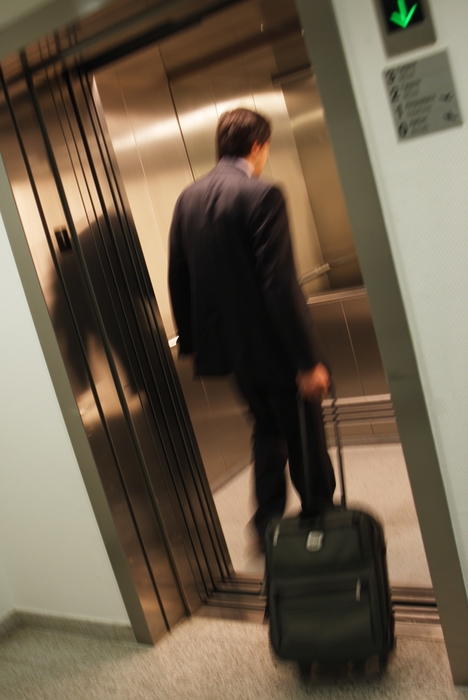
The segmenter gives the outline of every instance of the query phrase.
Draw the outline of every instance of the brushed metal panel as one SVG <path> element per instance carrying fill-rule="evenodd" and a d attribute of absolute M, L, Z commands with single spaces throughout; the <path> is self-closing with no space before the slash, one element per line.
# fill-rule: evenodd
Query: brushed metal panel
<path fill-rule="evenodd" d="M 136 70 L 134 61 L 130 61 L 130 66 L 124 63 L 109 71 L 101 71 L 96 77 L 96 87 L 100 97 L 100 103 L 109 133 L 115 143 L 115 156 L 127 190 L 128 200 L 136 221 L 141 227 L 138 231 L 145 256 L 149 258 L 151 279 L 157 294 L 164 292 L 161 304 L 166 323 L 166 331 L 171 332 L 172 319 L 167 298 L 167 270 L 166 239 L 175 198 L 187 182 L 188 167 L 183 143 L 177 129 L 175 141 L 172 137 L 177 121 L 172 108 L 168 110 L 169 95 L 165 81 L 160 82 L 157 69 L 159 57 L 157 52 L 151 56 L 156 67 L 154 83 L 142 81 L 138 82 L 138 74 L 145 74 L 141 67 Z M 193 477 L 188 464 L 183 464 L 177 472 L 177 489 L 187 493 L 194 501 L 189 509 L 187 502 L 184 507 L 185 518 L 192 519 L 191 510 L 196 511 L 196 518 L 203 519 L 203 514 L 196 506 L 199 487 Z M 191 391 L 191 399 L 186 403 L 199 405 L 197 391 L 184 379 L 185 370 L 182 364 L 178 367 L 184 380 L 180 383 Z M 179 184 L 172 186 L 173 198 L 168 198 L 167 181 Z M 158 239 L 158 254 L 155 254 L 154 238 Z M 193 428 L 199 429 L 200 421 L 194 419 Z M 204 545 L 207 552 L 212 547 L 207 541 Z M 177 159 L 178 152 L 183 153 L 183 159 Z M 152 91 L 155 99 L 146 97 Z M 175 154 L 171 161 L 169 153 Z M 114 87 L 118 92 L 118 98 L 114 92 Z M 146 194 L 140 197 L 141 190 Z"/>
<path fill-rule="evenodd" d="M 227 469 L 225 458 L 223 452 L 222 444 L 218 438 L 214 424 L 214 416 L 209 405 L 203 383 L 200 379 L 194 379 L 192 367 L 190 361 L 177 358 L 177 349 L 173 348 L 172 352 L 176 369 L 187 406 L 202 458 L 207 477 L 210 483 Z"/>
<path fill-rule="evenodd" d="M 229 47 L 245 42 L 247 38 L 260 34 L 264 17 L 258 3 L 248 1 L 239 3 L 233 7 L 206 19 L 198 25 L 161 42 L 161 51 L 167 73 L 172 77 L 188 71 L 190 66 L 199 66 L 202 57 L 225 57 L 229 55 Z"/>
<path fill-rule="evenodd" d="M 201 23 L 161 42 L 163 58 L 170 81 L 193 72 L 218 64 L 241 54 L 245 55 L 263 45 L 269 45 L 272 41 L 281 40 L 284 36 L 293 33 L 300 38 L 301 30 L 293 0 L 264 0 L 254 1 L 249 0 L 234 4 L 232 8 L 226 7 L 220 12 L 210 17 L 205 17 Z M 297 52 L 294 46 L 291 52 L 293 61 Z M 303 48 L 302 56 L 307 55 Z"/>
<path fill-rule="evenodd" d="M 227 58 L 195 74 L 171 81 L 171 88 L 189 158 L 196 179 L 215 165 L 214 134 L 219 113 L 240 106 L 261 111 L 271 118 L 273 127 L 273 137 L 269 158 L 262 177 L 280 185 L 286 197 L 291 227 L 291 232 L 299 277 L 323 265 L 323 257 L 297 151 L 291 124 L 281 89 L 273 86 L 271 77 L 277 70 L 274 53 L 271 46 L 266 46 L 233 58 Z M 306 286 L 305 292 L 311 293 L 329 288 L 327 277 L 320 277 Z"/>
<path fill-rule="evenodd" d="M 269 93 L 256 94 L 256 105 L 272 115 L 273 127 L 272 145 L 270 149 L 271 179 L 281 187 L 286 198 L 298 279 L 303 279 L 323 266 L 324 262 L 322 247 L 318 236 L 315 218 L 308 195 L 291 121 L 287 111 L 283 91 L 270 89 Z M 329 280 L 327 275 L 321 275 L 303 284 L 303 292 L 306 295 L 329 289 Z"/>
<path fill-rule="evenodd" d="M 177 122 L 183 118 L 175 113 L 158 50 L 153 48 L 108 69 L 99 71 L 95 76 L 96 85 L 144 253 L 168 335 L 172 335 L 172 319 L 167 293 L 167 235 L 176 197 L 192 177 L 185 148 L 192 132 L 196 149 L 203 143 L 199 131 L 188 131 L 185 146 Z M 236 414 L 237 408 L 226 387 L 223 410 L 218 414 L 210 409 L 203 383 L 193 380 L 189 363 L 177 360 L 173 351 L 175 363 L 209 481 L 214 481 L 240 459 L 249 454 L 249 430 Z M 150 62 L 154 69 L 149 75 L 143 68 Z M 212 149 L 214 143 L 210 132 Z"/>
<path fill-rule="evenodd" d="M 174 201 L 156 186 L 158 178 L 164 182 L 171 176 L 178 180 L 177 194 L 187 183 L 188 164 L 177 160 L 178 151 L 185 146 L 190 158 L 190 165 L 196 177 L 214 164 L 214 145 L 213 136 L 218 114 L 215 104 L 211 107 L 212 123 L 207 118 L 210 102 L 244 93 L 249 83 L 249 71 L 215 69 L 210 84 L 204 75 L 177 81 L 171 87 L 173 97 L 178 107 L 177 117 L 182 127 L 184 143 L 179 133 L 179 145 L 175 136 L 172 142 L 170 133 L 163 144 L 154 136 L 160 123 L 165 128 L 171 116 L 175 122 L 172 104 L 166 109 L 168 91 L 163 79 L 159 80 L 160 60 L 156 50 L 152 49 L 128 60 L 110 70 L 97 72 L 95 79 L 125 183 L 140 237 L 144 240 L 149 223 L 159 223 L 161 210 L 171 213 Z M 223 410 L 206 413 L 203 398 L 189 383 L 190 378 L 182 384 L 208 477 L 212 482 L 241 459 L 245 461 L 250 452 L 250 428 L 236 412 L 236 407 L 225 390 Z M 161 282 L 166 280 L 165 258 L 156 255 L 154 249 L 143 246 L 152 271 L 153 284 L 165 319 L 170 313 L 164 313 L 164 295 L 161 301 Z M 167 235 L 170 216 L 145 238 L 152 240 L 165 229 Z M 147 75 L 143 69 L 149 60 L 155 68 L 149 81 L 141 76 Z M 152 196 L 151 202 L 143 202 L 142 191 L 149 191 Z M 117 90 L 123 99 L 120 107 L 115 94 Z M 183 51 L 184 47 L 179 38 L 177 43 Z M 166 320 L 166 328 L 170 334 L 171 328 Z M 269 78 L 269 74 L 263 66 L 264 75 Z M 255 107 L 251 96 L 249 106 Z M 160 151 L 164 146 L 167 157 Z M 179 94 L 183 104 L 177 103 Z M 188 111 L 185 119 L 184 106 Z"/>
<path fill-rule="evenodd" d="M 343 300 L 342 305 L 346 317 L 353 350 L 362 384 L 364 395 L 370 395 L 385 394 L 389 391 L 381 358 L 367 297 L 353 299 Z"/>
<path fill-rule="evenodd" d="M 216 163 L 214 135 L 219 114 L 213 99 L 211 84 L 206 80 L 205 76 L 195 76 L 191 81 L 184 80 L 171 83 L 171 92 L 179 122 L 181 133 L 187 153 L 188 160 L 195 180 L 207 173 Z"/>
<path fill-rule="evenodd" d="M 343 444 L 356 444 L 386 442 L 394 442 L 399 441 L 398 431 L 394 417 L 394 413 L 389 393 L 382 395 L 371 395 L 338 399 L 332 411 L 332 399 L 327 399 L 322 402 L 322 408 L 327 435 L 330 444 L 336 444 L 333 422 L 336 416 L 340 425 L 340 432 Z"/>
<path fill-rule="evenodd" d="M 317 88 L 315 77 L 312 73 L 309 77 L 283 85 L 284 97 L 293 128 L 298 151 L 321 247 L 324 262 L 330 265 L 328 276 L 331 288 L 341 288 L 362 284 L 362 280 L 350 224 L 329 137 L 323 108 Z"/>
<path fill-rule="evenodd" d="M 159 54 L 154 52 L 146 57 L 155 70 L 148 73 L 140 65 L 138 69 L 127 68 L 122 75 L 117 68 L 99 72 L 95 77 L 97 89 L 107 125 L 125 185 L 126 193 L 144 254 L 164 325 L 169 336 L 174 335 L 174 330 L 167 286 L 167 237 L 174 204 L 180 192 L 192 179 L 180 133 L 167 85 L 158 73 Z"/>
<path fill-rule="evenodd" d="M 200 451 L 208 480 L 211 485 L 220 483 L 224 474 L 230 473 L 241 465 L 245 465 L 250 461 L 250 450 L 251 426 L 247 416 L 247 408 L 228 378 L 209 379 L 194 378 L 190 361 L 177 359 L 177 351 L 174 347 L 172 352 L 176 368 Z"/>
<path fill-rule="evenodd" d="M 157 517 L 152 496 L 148 490 L 145 475 L 145 463 L 151 466 L 155 457 L 150 438 L 143 432 L 141 404 L 135 396 L 138 386 L 128 353 L 130 339 L 122 340 L 122 326 L 117 315 L 125 313 L 124 308 L 116 310 L 111 288 L 111 273 L 106 264 L 108 252 L 101 237 L 107 233 L 102 212 L 100 222 L 93 222 L 78 232 L 78 242 L 104 324 L 94 322 L 96 316 L 92 303 L 87 302 L 90 296 L 88 284 L 83 283 L 83 275 L 75 255 L 57 255 L 57 262 L 61 270 L 68 301 L 74 310 L 75 321 L 93 379 L 95 393 L 85 392 L 77 394 L 78 405 L 92 448 L 94 443 L 94 437 L 104 430 L 112 447 L 125 490 L 129 497 L 133 512 L 168 623 L 172 625 L 187 613 L 177 585 L 177 581 L 167 549 L 166 536 Z M 72 186 L 71 177 L 65 192 L 75 222 L 92 216 L 92 203 L 88 202 L 89 210 L 83 210 L 84 190 L 78 191 Z M 53 317 L 59 325 L 60 313 L 64 311 L 61 304 L 55 304 L 52 310 Z M 57 137 L 56 126 L 49 118 L 48 128 L 53 142 Z M 138 435 L 137 441 L 128 426 L 129 414 Z M 74 349 L 70 343 L 68 350 L 70 364 L 74 364 Z M 62 174 L 66 174 L 64 157 L 57 158 Z M 162 517 L 168 516 L 166 500 L 162 500 Z M 158 474 L 155 487 L 164 485 L 163 476 Z M 56 289 L 56 297 L 64 293 L 61 289 Z M 105 428 L 102 424 L 102 413 L 105 417 Z"/>
<path fill-rule="evenodd" d="M 125 407 L 127 418 L 131 420 L 131 428 L 151 494 L 161 519 L 161 523 L 179 579 L 183 586 L 184 595 L 191 607 L 196 606 L 204 587 L 202 579 L 194 580 L 201 575 L 197 561 L 210 553 L 214 564 L 215 556 L 210 539 L 205 532 L 205 545 L 189 534 L 188 528 L 194 517 L 199 519 L 199 528 L 203 527 L 204 517 L 191 472 L 185 446 L 177 438 L 177 426 L 170 427 L 172 399 L 167 387 L 166 370 L 162 368 L 157 344 L 165 357 L 167 346 L 157 334 L 153 323 L 159 323 L 157 316 L 147 316 L 152 310 L 145 305 L 140 284 L 132 271 L 135 263 L 129 251 L 129 232 L 124 230 L 118 221 L 110 217 L 110 231 L 102 227 L 95 242 L 100 252 L 100 266 L 93 275 L 94 283 L 100 294 L 100 304 L 106 305 L 106 293 L 114 306 L 113 313 L 106 314 L 105 323 L 111 347 L 121 352 L 133 374 L 138 400 L 131 404 L 127 398 Z M 100 197 L 105 201 L 107 213 L 113 210 L 113 198 L 111 192 L 101 187 Z M 105 280 L 106 288 L 98 286 L 101 278 Z M 104 170 L 100 175 L 101 183 L 105 180 Z M 96 259 L 92 256 L 89 263 L 96 264 Z M 93 201 L 93 209 L 97 210 L 97 202 Z M 125 376 L 121 380 L 124 387 Z M 188 501 L 193 496 L 193 503 Z"/>
<path fill-rule="evenodd" d="M 245 465 L 249 462 L 251 453 L 251 437 L 252 425 L 249 418 L 247 406 L 239 393 L 233 380 L 229 378 L 222 378 L 216 379 L 204 378 L 203 383 L 207 399 L 214 422 L 216 433 L 223 450 L 226 470 L 232 470 L 240 463 Z"/>
<path fill-rule="evenodd" d="M 314 296 L 309 298 L 309 307 L 316 323 L 318 332 L 323 342 L 333 373 L 338 397 L 375 396 L 381 394 L 388 394 L 388 387 L 378 347 L 365 287 L 348 290 L 336 291 Z M 374 417 L 371 413 L 365 419 L 343 427 L 343 436 L 347 442 L 362 440 L 368 442 L 371 438 L 383 440 L 387 437 L 393 441 L 397 439 L 398 431 L 393 417 L 383 428 L 377 413 Z M 337 317 L 341 322 L 337 331 Z M 349 381 L 353 375 L 355 382 Z"/>
<path fill-rule="evenodd" d="M 363 391 L 358 369 L 356 363 L 346 321 L 341 302 L 337 301 L 326 303 L 313 303 L 313 296 L 309 301 L 309 309 L 315 325 L 317 334 L 320 339 L 334 378 L 338 397 L 361 396 Z"/>
<path fill-rule="evenodd" d="M 63 222 L 63 212 L 53 178 L 49 168 L 43 143 L 31 105 L 24 97 L 20 97 L 15 112 L 29 157 L 29 163 L 39 201 L 35 200 L 10 120 L 2 120 L 1 147 L 17 204 L 23 223 L 44 295 L 57 331 L 57 339 L 70 372 L 69 377 L 76 396 L 82 397 L 78 405 L 92 451 L 101 470 L 102 482 L 114 520 L 146 618 L 152 639 L 156 641 L 166 630 L 166 623 L 155 596 L 154 585 L 132 516 L 122 505 L 126 500 L 114 452 L 109 444 L 104 426 L 88 413 L 87 397 L 91 395 L 92 389 L 87 364 L 80 352 L 81 339 L 76 327 L 84 320 L 88 326 L 93 324 L 93 315 L 86 319 L 86 296 L 78 278 L 71 282 L 71 292 L 79 297 L 78 311 L 83 310 L 82 317 L 74 324 L 70 315 L 65 313 L 67 304 L 56 273 L 61 271 L 61 263 L 70 267 L 70 258 L 66 254 L 60 255 L 53 237 L 53 218 L 59 216 L 56 221 Z M 92 362 L 99 365 L 100 357 L 93 351 Z M 49 235 L 50 248 L 46 242 Z"/>
<path fill-rule="evenodd" d="M 284 36 L 295 35 L 287 44 L 289 60 L 296 66 L 306 55 L 293 2 L 241 3 L 234 10 L 228 10 L 183 33 L 162 42 L 161 52 L 168 74 L 174 100 L 195 178 L 205 173 L 215 163 L 213 138 L 218 116 L 222 111 L 241 105 L 264 112 L 272 118 L 274 132 L 269 161 L 265 169 L 265 176 L 283 186 L 288 201 L 294 247 L 300 276 L 322 266 L 323 258 L 290 122 L 281 88 L 272 84 L 272 75 L 279 73 L 276 57 L 284 43 Z M 305 290 L 309 293 L 328 288 L 328 279 L 324 277 L 311 282 Z M 196 68 L 190 59 L 193 46 L 198 46 Z M 199 58 L 205 55 L 205 63 Z"/>

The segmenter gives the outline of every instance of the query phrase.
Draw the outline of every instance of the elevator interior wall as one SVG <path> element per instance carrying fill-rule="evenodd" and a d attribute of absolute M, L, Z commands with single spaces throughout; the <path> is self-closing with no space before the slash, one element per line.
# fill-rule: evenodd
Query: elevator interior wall
<path fill-rule="evenodd" d="M 286 0 L 266 5 L 256 0 L 249 0 L 223 10 L 192 27 L 93 71 L 93 93 L 123 182 L 168 338 L 175 334 L 167 290 L 167 239 L 174 203 L 183 188 L 207 172 L 216 162 L 214 136 L 218 116 L 226 109 L 242 105 L 266 113 L 273 123 L 273 139 L 264 177 L 279 184 L 286 196 L 299 279 L 332 364 L 339 397 L 389 396 L 373 328 L 315 76 L 305 51 L 294 5 Z M 194 383 L 188 363 L 177 362 L 175 349 L 174 358 L 211 487 L 215 489 L 250 461 L 250 426 L 245 417 L 246 411 L 230 381 L 204 379 Z M 348 420 L 342 431 L 347 441 L 398 439 L 389 397 L 385 399 L 385 413 L 371 421 L 368 403 L 364 420 Z"/>
<path fill-rule="evenodd" d="M 294 51 L 287 51 L 288 70 L 279 73 L 285 43 L 290 45 L 290 38 L 262 42 L 254 48 L 241 43 L 222 56 L 209 49 L 209 29 L 205 26 L 192 29 L 93 72 L 93 92 L 128 198 L 169 338 L 174 334 L 167 290 L 167 238 L 175 202 L 182 189 L 211 169 L 216 162 L 214 136 L 218 115 L 230 107 L 245 106 L 265 112 L 273 121 L 273 135 L 265 178 L 280 183 L 288 199 L 300 279 L 313 269 L 319 272 L 305 283 L 310 309 L 318 326 L 342 396 L 351 397 L 340 413 L 342 437 L 361 445 L 370 438 L 385 442 L 398 440 L 386 382 L 371 321 L 365 290 L 361 285 L 342 289 L 338 284 L 347 282 L 356 258 L 341 231 L 348 226 L 319 96 L 310 65 L 306 65 L 296 36 Z M 220 378 L 193 378 L 191 363 L 178 359 L 175 347 L 174 358 L 214 499 L 249 474 L 251 424 L 246 418 L 246 410 L 230 381 Z M 407 519 L 416 547 L 396 556 L 392 532 L 392 584 L 399 587 L 430 588 L 407 482 L 396 464 L 392 468 L 392 488 L 399 483 L 401 511 L 408 505 Z M 258 562 L 250 556 L 250 512 L 241 514 L 234 528 L 226 509 L 219 512 L 222 525 L 226 527 L 231 555 L 237 570 L 258 572 Z M 367 476 L 366 507 L 375 507 L 382 490 L 377 465 Z M 219 39 L 235 21 L 224 11 L 211 32 Z M 184 53 L 196 42 L 209 55 L 196 66 Z M 361 477 L 350 468 L 350 486 L 353 491 Z M 326 401 L 324 414 L 331 424 L 331 413 Z M 347 424 L 349 418 L 359 422 L 358 428 Z M 233 487 L 232 498 L 243 502 Z M 366 401 L 352 405 L 363 394 Z M 330 438 L 334 437 L 331 425 L 327 425 Z M 354 269 L 356 286 L 361 279 Z"/>
<path fill-rule="evenodd" d="M 169 337 L 174 334 L 163 261 L 167 256 L 167 236 L 175 200 L 184 187 L 207 172 L 215 163 L 214 133 L 219 115 L 227 109 L 241 105 L 264 112 L 273 121 L 273 141 L 264 176 L 280 185 L 286 195 L 298 274 L 306 297 L 325 290 L 360 286 L 362 282 L 346 210 L 313 71 L 307 61 L 293 2 L 274 3 L 289 12 L 274 29 L 268 29 L 274 18 L 262 14 L 259 2 L 249 0 L 217 14 L 198 25 L 94 72 L 95 87 L 125 186 L 165 326 Z"/>
<path fill-rule="evenodd" d="M 352 442 L 398 440 L 390 399 L 355 250 L 314 73 L 307 59 L 293 6 L 287 2 L 274 4 L 285 12 L 275 32 L 267 22 L 259 33 L 260 20 L 270 17 L 260 2 L 248 2 L 226 9 L 196 25 L 92 71 L 93 95 L 115 165 L 122 179 L 168 337 L 175 335 L 167 292 L 167 238 L 175 201 L 183 188 L 209 171 L 216 162 L 214 135 L 219 115 L 225 110 L 242 105 L 266 113 L 273 121 L 273 137 L 264 178 L 279 183 L 286 195 L 299 278 L 331 360 L 340 396 L 349 399 L 341 414 L 343 435 Z M 190 363 L 177 360 L 175 348 L 173 356 L 212 491 L 224 486 L 250 462 L 250 424 L 246 419 L 246 410 L 229 381 L 221 379 L 193 379 Z M 420 571 L 410 565 L 392 581 L 425 588 L 430 584 L 422 553 Z M 243 518 L 230 545 L 233 558 L 237 547 L 249 548 L 248 519 Z M 372 489 L 382 490 L 374 469 L 367 495 L 370 507 L 377 498 Z M 409 505 L 411 529 L 415 520 L 404 475 L 401 484 Z M 252 571 L 253 562 L 235 560 L 241 571 Z M 230 525 L 220 511 L 222 524 Z M 414 539 L 419 543 L 416 522 Z"/>

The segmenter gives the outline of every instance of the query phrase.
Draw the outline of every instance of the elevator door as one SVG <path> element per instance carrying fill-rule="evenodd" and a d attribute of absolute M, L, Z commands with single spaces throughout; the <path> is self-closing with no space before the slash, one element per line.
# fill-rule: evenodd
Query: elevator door
<path fill-rule="evenodd" d="M 10 86 L 3 72 L 1 78 L 5 99 L 1 106 L 1 149 L 50 314 L 84 426 L 154 641 L 184 616 L 194 611 L 233 576 L 232 566 L 175 375 L 169 348 L 127 205 L 115 181 L 86 81 L 78 75 L 64 76 L 52 70 L 30 71 L 23 55 L 21 77 Z"/>

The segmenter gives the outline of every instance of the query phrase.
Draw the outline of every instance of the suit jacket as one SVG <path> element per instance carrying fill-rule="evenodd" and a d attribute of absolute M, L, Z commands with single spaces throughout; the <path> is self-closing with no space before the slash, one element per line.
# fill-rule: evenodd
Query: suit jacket
<path fill-rule="evenodd" d="M 169 287 L 175 321 L 178 329 L 180 354 L 195 354 L 195 373 L 201 375 L 221 375 L 231 373 L 253 383 L 285 383 L 296 377 L 297 371 L 309 369 L 324 359 L 313 328 L 311 316 L 297 281 L 285 202 L 281 191 L 276 187 L 248 176 L 229 159 L 222 159 L 209 174 L 183 191 L 176 204 L 170 231 L 169 270 Z"/>

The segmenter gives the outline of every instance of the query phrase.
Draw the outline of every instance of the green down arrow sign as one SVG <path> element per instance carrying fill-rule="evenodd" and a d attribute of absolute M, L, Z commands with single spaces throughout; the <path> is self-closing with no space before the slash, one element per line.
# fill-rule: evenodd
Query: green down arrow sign
<path fill-rule="evenodd" d="M 412 17 L 417 8 L 418 3 L 414 4 L 412 8 L 408 11 L 406 3 L 406 0 L 398 0 L 398 4 L 399 12 L 393 12 L 389 20 L 402 28 L 406 28 L 411 20 Z"/>

